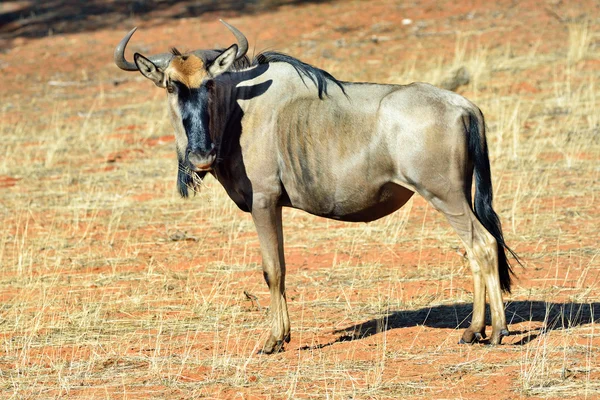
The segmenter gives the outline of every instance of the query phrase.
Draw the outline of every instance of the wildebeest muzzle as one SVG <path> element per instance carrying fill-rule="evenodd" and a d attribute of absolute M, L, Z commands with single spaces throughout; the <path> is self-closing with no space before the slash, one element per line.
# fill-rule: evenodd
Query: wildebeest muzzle
<path fill-rule="evenodd" d="M 210 171 L 216 159 L 216 149 L 213 143 L 208 151 L 194 150 L 188 150 L 187 156 L 189 164 L 190 169 L 195 172 L 206 171 Z"/>

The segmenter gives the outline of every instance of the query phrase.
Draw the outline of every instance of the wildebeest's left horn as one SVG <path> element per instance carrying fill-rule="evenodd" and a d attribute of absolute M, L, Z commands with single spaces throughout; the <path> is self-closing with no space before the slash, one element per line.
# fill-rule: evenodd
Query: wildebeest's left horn
<path fill-rule="evenodd" d="M 238 60 L 246 55 L 248 48 L 248 43 L 247 39 L 243 33 L 242 33 L 236 28 L 231 25 L 220 19 L 220 22 L 224 24 L 233 34 L 236 38 L 238 42 L 238 51 L 236 56 L 236 60 Z"/>
<path fill-rule="evenodd" d="M 122 69 L 126 71 L 137 71 L 138 69 L 135 63 L 130 62 L 125 59 L 124 52 L 127 45 L 130 39 L 138 27 L 135 27 L 121 40 L 115 49 L 114 54 L 114 61 L 117 66 Z M 167 67 L 173 55 L 169 53 L 163 53 L 161 54 L 155 55 L 148 57 L 157 67 L 163 69 Z"/>

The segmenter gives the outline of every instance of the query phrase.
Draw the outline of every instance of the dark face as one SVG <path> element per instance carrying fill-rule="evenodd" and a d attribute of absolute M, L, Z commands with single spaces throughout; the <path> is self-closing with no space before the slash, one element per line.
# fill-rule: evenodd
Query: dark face
<path fill-rule="evenodd" d="M 167 89 L 172 97 L 176 97 L 173 101 L 178 109 L 180 117 L 181 127 L 185 133 L 185 138 L 187 143 L 184 154 L 179 154 L 185 159 L 187 166 L 193 172 L 210 171 L 216 159 L 217 152 L 209 131 L 208 94 L 209 96 L 207 85 L 203 84 L 197 88 L 190 88 L 179 82 L 174 81 L 168 83 Z"/>
<path fill-rule="evenodd" d="M 199 88 L 192 88 L 171 77 L 166 77 L 165 84 L 168 95 L 168 100 L 171 122 L 175 132 L 178 163 L 178 173 L 177 186 L 182 197 L 188 197 L 188 188 L 194 188 L 211 169 L 216 159 L 216 149 L 211 139 L 209 129 L 208 94 L 207 88 L 201 84 Z"/>
<path fill-rule="evenodd" d="M 211 139 L 209 130 L 208 93 L 206 82 L 228 70 L 236 59 L 237 45 L 233 44 L 207 65 L 198 56 L 191 54 L 175 54 L 166 68 L 160 69 L 146 58 L 136 53 L 134 59 L 139 71 L 146 77 L 153 81 L 156 85 L 167 89 L 171 119 L 175 132 L 178 156 L 181 168 L 197 172 L 205 172 L 211 170 L 216 159 L 216 151 L 215 146 Z"/>

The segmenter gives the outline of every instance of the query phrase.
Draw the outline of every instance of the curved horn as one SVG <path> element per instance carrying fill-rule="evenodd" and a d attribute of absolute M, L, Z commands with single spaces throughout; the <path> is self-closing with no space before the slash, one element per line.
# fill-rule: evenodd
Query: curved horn
<path fill-rule="evenodd" d="M 248 48 L 248 43 L 247 39 L 244 34 L 243 34 L 236 28 L 231 25 L 220 19 L 220 22 L 224 24 L 233 34 L 236 38 L 238 42 L 238 51 L 236 56 L 236 60 L 238 60 L 246 55 Z"/>
<path fill-rule="evenodd" d="M 114 61 L 117 66 L 121 69 L 127 71 L 136 71 L 138 70 L 137 66 L 133 63 L 126 60 L 124 55 L 124 51 L 131 37 L 137 29 L 137 27 L 134 27 L 119 43 L 115 49 L 114 54 Z"/>
<path fill-rule="evenodd" d="M 124 51 L 130 39 L 137 29 L 135 26 L 119 43 L 115 49 L 114 54 L 114 61 L 117 66 L 123 70 L 128 71 L 137 71 L 138 69 L 135 63 L 130 62 L 125 59 Z M 147 58 L 154 63 L 158 68 L 163 69 L 167 67 L 173 55 L 169 53 L 160 53 L 162 54 L 154 55 Z"/>

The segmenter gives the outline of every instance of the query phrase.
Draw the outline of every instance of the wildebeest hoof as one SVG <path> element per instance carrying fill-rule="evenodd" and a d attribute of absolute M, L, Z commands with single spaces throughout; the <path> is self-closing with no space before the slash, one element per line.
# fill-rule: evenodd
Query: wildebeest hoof
<path fill-rule="evenodd" d="M 500 345 L 503 337 L 511 335 L 510 334 L 509 330 L 505 328 L 500 330 L 500 331 L 496 336 L 495 331 L 492 335 L 490 342 L 491 345 Z"/>
<path fill-rule="evenodd" d="M 474 332 L 469 329 L 467 329 L 463 334 L 462 338 L 459 340 L 459 344 L 470 344 L 477 343 L 482 341 L 486 338 L 485 331 L 478 332 Z"/>
<path fill-rule="evenodd" d="M 265 344 L 262 350 L 259 351 L 259 354 L 272 354 L 276 353 L 281 352 L 284 350 L 284 341 L 282 340 L 277 340 L 272 337 L 265 343 Z M 289 342 L 289 340 L 286 336 L 286 341 Z"/>

